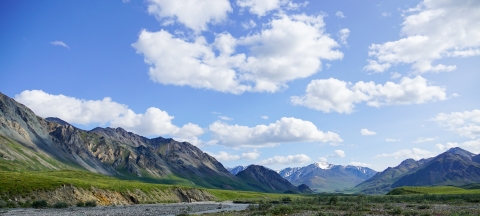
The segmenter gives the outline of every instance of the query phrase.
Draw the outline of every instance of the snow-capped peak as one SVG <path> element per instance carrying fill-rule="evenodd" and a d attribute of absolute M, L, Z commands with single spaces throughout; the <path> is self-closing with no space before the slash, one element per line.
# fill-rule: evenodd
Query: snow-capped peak
<path fill-rule="evenodd" d="M 315 166 L 321 169 L 330 169 L 335 165 L 331 164 L 330 164 L 326 162 L 317 162 L 313 164 L 315 165 Z"/>

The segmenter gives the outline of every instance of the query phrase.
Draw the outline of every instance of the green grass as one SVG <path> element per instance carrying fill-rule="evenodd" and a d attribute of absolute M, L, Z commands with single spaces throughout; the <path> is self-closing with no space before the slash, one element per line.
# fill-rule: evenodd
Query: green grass
<path fill-rule="evenodd" d="M 59 171 L 38 171 L 34 172 L 30 171 L 17 172 L 7 171 L 0 171 L 0 195 L 6 196 L 25 195 L 35 191 L 51 191 L 66 185 L 71 185 L 78 188 L 89 189 L 93 187 L 122 193 L 138 189 L 147 193 L 151 191 L 165 191 L 176 188 L 194 188 L 183 186 L 141 182 L 137 180 L 126 180 L 85 171 L 71 170 L 63 170 Z M 303 195 L 270 194 L 258 192 L 213 189 L 197 188 L 209 192 L 216 197 L 216 201 L 235 200 L 239 200 L 249 202 L 254 202 L 260 200 L 268 200 L 279 199 L 284 197 L 299 198 Z M 170 177 L 174 180 L 178 177 L 172 176 Z"/>
<path fill-rule="evenodd" d="M 392 195 L 397 195 L 416 194 L 480 194 L 480 189 L 466 189 L 458 187 L 452 186 L 426 186 L 420 187 L 407 186 L 403 187 L 399 187 L 394 189 L 387 194 Z"/>

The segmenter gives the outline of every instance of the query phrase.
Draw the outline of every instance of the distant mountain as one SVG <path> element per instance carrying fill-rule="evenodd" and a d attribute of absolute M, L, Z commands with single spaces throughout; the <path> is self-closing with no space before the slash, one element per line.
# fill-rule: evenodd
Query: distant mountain
<path fill-rule="evenodd" d="M 236 175 L 240 172 L 246 169 L 249 166 L 235 166 L 237 167 L 230 168 L 226 167 L 226 168 L 231 174 Z"/>
<path fill-rule="evenodd" d="M 404 161 L 396 167 L 390 167 L 366 181 L 353 188 L 358 192 L 370 194 L 381 194 L 386 193 L 395 187 L 408 186 L 428 186 L 451 185 L 458 186 L 480 182 L 480 165 L 478 161 L 479 156 L 458 147 L 449 150 L 435 157 L 416 161 L 412 159 L 408 159 Z"/>
<path fill-rule="evenodd" d="M 58 118 L 50 118 L 44 119 L 35 115 L 29 108 L 0 93 L 0 170 L 48 170 L 71 169 L 82 169 L 101 174 L 146 180 L 163 183 L 190 185 L 195 185 L 212 188 L 254 190 L 240 179 L 230 173 L 214 158 L 187 142 L 178 142 L 172 139 L 166 139 L 161 137 L 150 139 L 126 131 L 121 128 L 96 128 L 90 131 L 81 130 Z"/>
<path fill-rule="evenodd" d="M 285 193 L 296 193 L 303 192 L 310 193 L 311 190 L 306 185 L 302 185 L 300 189 L 293 185 L 287 180 L 283 178 L 276 172 L 268 168 L 258 165 L 250 165 L 245 169 L 237 174 L 236 176 L 246 182 L 252 187 L 256 188 L 258 190 L 266 192 Z"/>
<path fill-rule="evenodd" d="M 279 172 L 282 177 L 290 181 L 292 184 L 297 185 L 305 184 L 317 192 L 332 192 L 353 187 L 375 175 L 377 172 L 369 168 L 356 166 L 347 166 L 335 165 L 327 163 L 318 162 L 304 167 L 285 168 Z"/>

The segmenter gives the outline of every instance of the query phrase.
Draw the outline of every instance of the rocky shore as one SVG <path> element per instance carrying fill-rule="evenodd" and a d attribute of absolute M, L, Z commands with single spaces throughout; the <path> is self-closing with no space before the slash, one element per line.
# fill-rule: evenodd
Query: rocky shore
<path fill-rule="evenodd" d="M 152 204 L 130 205 L 102 206 L 89 208 L 83 207 L 72 207 L 61 209 L 50 208 L 46 209 L 21 208 L 15 209 L 6 209 L 0 210 L 0 215 L 17 216 L 33 215 L 34 216 L 58 216 L 63 215 L 70 216 L 89 215 L 99 215 L 119 216 L 142 215 L 176 215 L 184 213 L 193 214 L 211 213 L 225 211 L 236 211 L 245 210 L 248 206 L 248 204 L 234 204 L 231 202 L 214 202 L 210 201 L 208 202 L 180 203 L 168 204 Z"/>

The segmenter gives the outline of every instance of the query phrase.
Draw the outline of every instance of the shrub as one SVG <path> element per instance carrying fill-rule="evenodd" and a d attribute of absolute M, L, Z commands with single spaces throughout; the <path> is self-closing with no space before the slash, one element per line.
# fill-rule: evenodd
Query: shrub
<path fill-rule="evenodd" d="M 430 206 L 428 205 L 421 205 L 416 208 L 420 209 L 430 209 Z"/>
<path fill-rule="evenodd" d="M 96 207 L 97 205 L 96 201 L 87 201 L 86 203 L 85 201 L 85 206 L 88 207 Z"/>
<path fill-rule="evenodd" d="M 394 208 L 390 211 L 388 212 L 392 215 L 401 215 L 403 211 L 402 210 L 400 207 L 396 207 Z"/>
<path fill-rule="evenodd" d="M 336 205 L 337 204 L 339 200 L 337 196 L 334 196 L 330 197 L 328 204 L 331 205 Z"/>
<path fill-rule="evenodd" d="M 81 201 L 80 201 L 76 203 L 76 206 L 79 207 L 85 207 L 85 203 Z"/>
<path fill-rule="evenodd" d="M 54 208 L 68 208 L 69 206 L 67 203 L 63 202 L 58 202 L 54 204 Z"/>
<path fill-rule="evenodd" d="M 286 205 L 279 205 L 281 206 L 276 206 L 271 210 L 272 214 L 278 215 L 281 214 L 290 214 L 294 212 L 292 211 L 294 211 L 292 206 Z"/>
<path fill-rule="evenodd" d="M 44 200 L 37 200 L 33 202 L 32 205 L 33 208 L 44 208 L 48 207 L 48 205 L 46 201 Z"/>
<path fill-rule="evenodd" d="M 0 208 L 4 208 L 7 207 L 7 202 L 6 202 L 2 200 L 0 200 Z"/>

